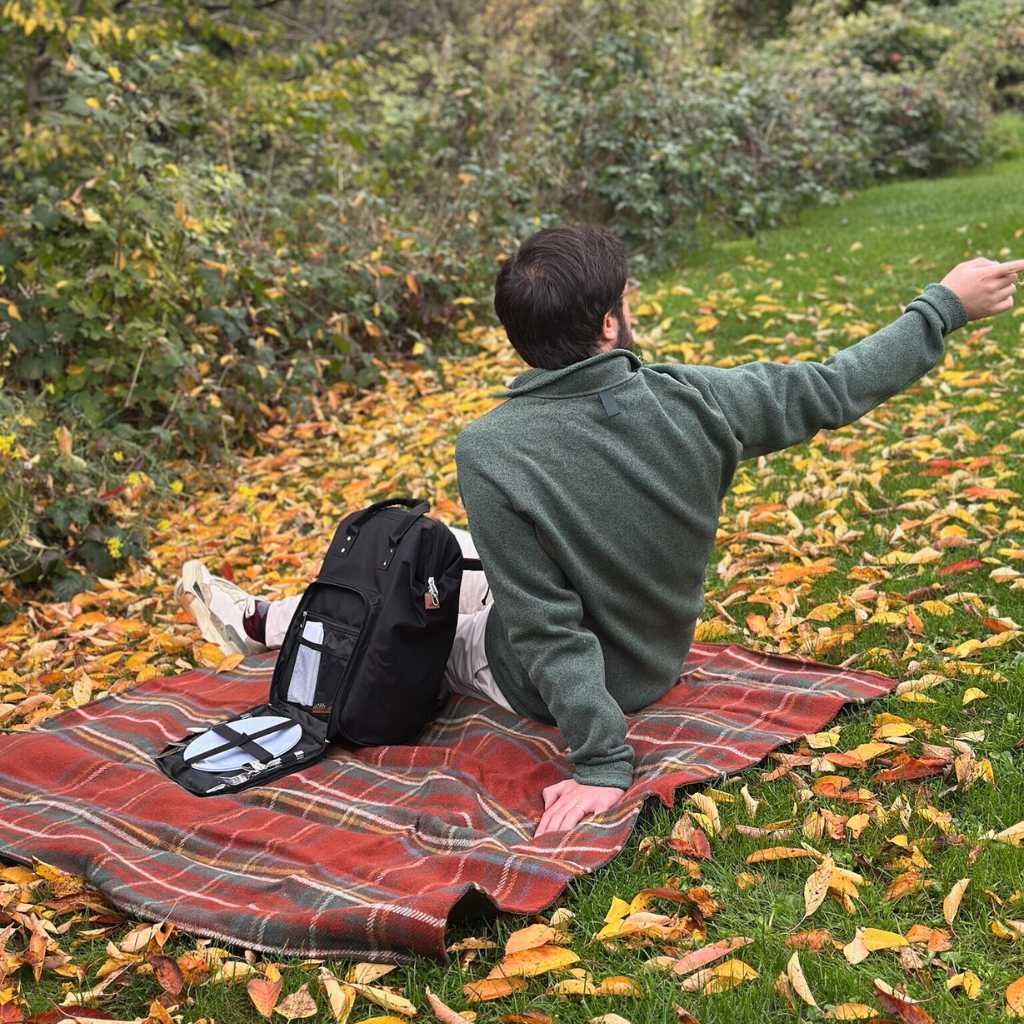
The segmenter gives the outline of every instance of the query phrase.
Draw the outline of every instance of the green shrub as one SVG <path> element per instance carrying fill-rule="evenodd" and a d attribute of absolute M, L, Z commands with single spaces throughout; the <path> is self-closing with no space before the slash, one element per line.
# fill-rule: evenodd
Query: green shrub
<path fill-rule="evenodd" d="M 995 118 L 984 140 L 984 158 L 991 160 L 1024 159 L 1024 115 L 1016 111 L 1004 111 Z"/>
<path fill-rule="evenodd" d="M 841 18 L 822 34 L 817 45 L 833 63 L 844 64 L 856 61 L 879 72 L 896 73 L 912 72 L 932 68 L 958 37 L 952 28 L 932 20 L 927 8 L 918 7 L 910 12 L 904 9 L 905 5 L 888 3 Z"/>
<path fill-rule="evenodd" d="M 67 598 L 79 590 L 94 585 L 96 576 L 112 577 L 123 560 L 144 553 L 143 516 L 138 510 L 141 499 L 156 484 L 148 471 L 162 475 L 151 452 L 139 445 L 139 434 L 123 424 L 114 424 L 102 434 L 92 434 L 80 420 L 75 431 L 64 424 L 55 427 L 49 403 L 40 399 L 28 404 L 3 392 L 0 400 L 0 567 L 21 586 L 47 580 L 58 598 Z M 0 600 L 0 622 L 8 616 Z"/>
<path fill-rule="evenodd" d="M 960 40 L 945 53 L 937 69 L 944 78 L 965 92 L 986 93 L 994 110 L 1014 109 L 1024 111 L 1024 22 L 1018 14 L 997 27 L 982 22 L 965 31 Z"/>

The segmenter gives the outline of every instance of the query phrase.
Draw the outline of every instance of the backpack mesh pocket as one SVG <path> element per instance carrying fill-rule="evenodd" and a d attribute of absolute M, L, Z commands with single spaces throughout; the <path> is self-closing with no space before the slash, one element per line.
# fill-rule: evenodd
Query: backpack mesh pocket
<path fill-rule="evenodd" d="M 295 650 L 285 687 L 285 700 L 309 708 L 313 714 L 330 714 L 331 708 L 350 671 L 353 657 L 358 646 L 361 630 L 321 617 L 314 617 L 314 613 L 307 613 L 303 618 L 301 628 L 295 640 Z"/>

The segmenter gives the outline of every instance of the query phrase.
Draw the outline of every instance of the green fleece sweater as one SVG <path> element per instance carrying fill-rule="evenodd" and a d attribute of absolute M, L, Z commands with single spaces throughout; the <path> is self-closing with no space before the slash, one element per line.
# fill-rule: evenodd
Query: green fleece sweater
<path fill-rule="evenodd" d="M 932 369 L 944 354 L 943 336 L 968 321 L 957 294 L 940 284 L 929 284 L 896 321 L 823 361 L 753 362 L 729 368 L 671 363 L 643 365 L 635 353 L 615 348 L 555 371 L 533 368 L 519 375 L 500 396 L 509 399 L 470 424 L 456 439 L 456 460 L 460 492 L 493 595 L 484 646 L 497 685 L 516 712 L 559 726 L 577 782 L 628 788 L 633 774 L 633 749 L 627 744 L 625 716 L 662 697 L 676 682 L 704 603 L 703 584 L 720 517 L 720 505 L 740 461 L 804 442 L 823 428 L 834 429 L 852 422 Z"/>

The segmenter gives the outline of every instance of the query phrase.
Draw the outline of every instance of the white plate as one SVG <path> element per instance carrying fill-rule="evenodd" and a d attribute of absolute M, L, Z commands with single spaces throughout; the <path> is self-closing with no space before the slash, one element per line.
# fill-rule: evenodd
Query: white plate
<path fill-rule="evenodd" d="M 257 758 L 238 747 L 233 748 L 192 763 L 192 769 L 209 772 L 219 772 L 237 770 L 259 762 Z M 253 741 L 274 757 L 280 756 L 293 748 L 301 740 L 302 728 L 294 723 L 288 728 L 283 727 Z M 282 716 L 258 716 L 225 723 L 240 734 L 251 735 L 273 725 L 290 721 Z M 188 744 L 183 753 L 185 758 L 195 757 L 223 745 L 229 741 L 211 729 L 199 735 Z"/>

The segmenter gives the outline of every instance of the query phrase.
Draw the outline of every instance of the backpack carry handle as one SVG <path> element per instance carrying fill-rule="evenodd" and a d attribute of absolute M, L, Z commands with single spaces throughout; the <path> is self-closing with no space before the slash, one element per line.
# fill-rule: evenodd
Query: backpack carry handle
<path fill-rule="evenodd" d="M 356 516 L 348 526 L 349 532 L 355 534 L 366 521 L 378 512 L 390 506 L 400 505 L 405 506 L 417 514 L 424 514 L 429 511 L 430 506 L 428 501 L 402 497 L 396 497 L 377 502 L 366 508 Z"/>
<path fill-rule="evenodd" d="M 391 553 L 407 529 L 421 516 L 429 511 L 430 506 L 429 501 L 403 497 L 396 497 L 377 502 L 358 513 L 350 522 L 339 524 L 328 551 L 328 557 L 344 556 L 355 542 L 362 526 L 377 513 L 391 506 L 404 506 L 412 513 L 407 522 L 400 526 L 398 534 L 392 534 L 389 538 Z M 391 554 L 383 566 L 386 569 Z"/>

